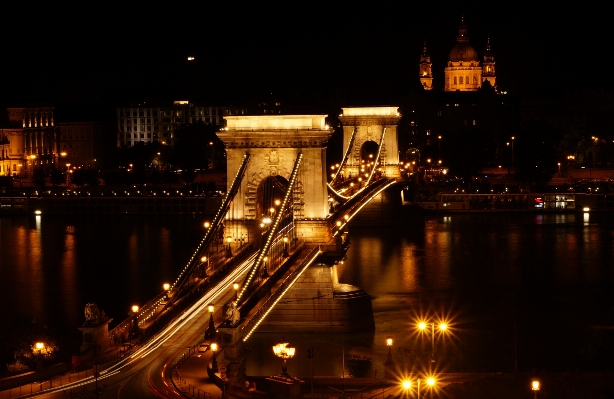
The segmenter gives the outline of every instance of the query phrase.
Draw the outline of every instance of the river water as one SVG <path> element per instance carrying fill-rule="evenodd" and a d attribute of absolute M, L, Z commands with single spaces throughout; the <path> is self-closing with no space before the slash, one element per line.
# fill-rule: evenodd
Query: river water
<path fill-rule="evenodd" d="M 561 370 L 611 369 L 610 357 L 614 354 L 614 271 L 614 214 L 486 214 L 426 216 L 424 222 L 401 228 L 380 227 L 358 228 L 350 226 L 351 245 L 344 263 L 337 266 L 340 282 L 363 287 L 372 297 L 376 328 L 375 332 L 336 334 L 257 333 L 246 343 L 251 350 L 246 367 L 249 375 L 272 375 L 280 372 L 281 361 L 273 357 L 271 345 L 284 338 L 298 348 L 296 357 L 288 361 L 288 371 L 295 375 L 309 376 L 311 363 L 306 357 L 308 347 L 315 350 L 313 365 L 315 375 L 342 375 L 342 363 L 348 376 L 382 376 L 387 353 L 386 336 L 395 339 L 390 351 L 399 371 L 426 369 L 431 353 L 431 334 L 420 334 L 415 326 L 419 319 L 434 323 L 444 319 L 450 326 L 447 334 L 435 332 L 435 370 L 458 371 Z M 118 322 L 126 317 L 132 303 L 142 303 L 159 292 L 164 281 L 173 281 L 203 235 L 201 216 L 117 216 L 57 217 L 44 215 L 0 218 L 0 319 L 6 332 L 15 316 L 32 315 L 55 330 L 64 346 L 74 352 L 81 340 L 76 327 L 84 321 L 83 310 L 87 302 L 95 302 Z"/>

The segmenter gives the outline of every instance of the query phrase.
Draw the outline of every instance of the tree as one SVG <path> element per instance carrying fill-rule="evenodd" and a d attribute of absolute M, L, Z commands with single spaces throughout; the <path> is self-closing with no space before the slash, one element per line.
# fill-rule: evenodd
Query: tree
<path fill-rule="evenodd" d="M 58 353 L 59 348 L 55 339 L 52 333 L 47 326 L 38 324 L 32 317 L 21 317 L 15 319 L 9 334 L 8 339 L 2 341 L 4 345 L 3 350 L 4 356 L 11 356 L 15 363 L 14 369 L 18 371 L 23 369 L 22 365 L 32 369 L 54 360 Z M 1 359 L 8 363 L 9 358 Z"/>
<path fill-rule="evenodd" d="M 61 185 L 66 183 L 66 177 L 64 173 L 58 169 L 53 169 L 50 176 L 50 181 L 53 186 L 56 186 Z"/>
<path fill-rule="evenodd" d="M 216 126 L 212 125 L 207 125 L 201 121 L 196 123 L 183 125 L 175 131 L 176 140 L 173 152 L 173 164 L 183 170 L 208 169 L 210 163 L 209 161 L 215 150 L 210 147 L 209 142 L 216 146 L 220 142 L 215 133 Z M 221 160 L 222 154 L 220 153 L 214 157 Z"/>

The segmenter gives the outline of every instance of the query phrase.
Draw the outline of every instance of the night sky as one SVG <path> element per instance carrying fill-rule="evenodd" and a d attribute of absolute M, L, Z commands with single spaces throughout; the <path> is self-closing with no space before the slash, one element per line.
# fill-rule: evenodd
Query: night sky
<path fill-rule="evenodd" d="M 409 2 L 225 2 L 212 5 L 207 2 L 148 2 L 14 3 L 22 9 L 4 15 L 1 31 L 0 104 L 6 106 L 37 102 L 74 104 L 101 100 L 115 106 L 127 102 L 189 100 L 240 102 L 273 93 L 282 97 L 327 102 L 333 92 L 344 92 L 348 102 L 393 103 L 418 84 L 418 63 L 425 37 L 432 57 L 436 88 L 443 86 L 443 70 L 449 52 L 455 44 L 461 15 L 465 16 L 470 42 L 482 58 L 488 36 L 491 40 L 497 66 L 498 85 L 501 90 L 522 94 L 582 88 L 610 91 L 613 86 L 609 63 L 612 56 L 610 13 L 606 10 L 607 2 L 455 2 L 430 2 L 422 6 Z M 197 58 L 193 63 L 186 60 L 189 54 Z"/>

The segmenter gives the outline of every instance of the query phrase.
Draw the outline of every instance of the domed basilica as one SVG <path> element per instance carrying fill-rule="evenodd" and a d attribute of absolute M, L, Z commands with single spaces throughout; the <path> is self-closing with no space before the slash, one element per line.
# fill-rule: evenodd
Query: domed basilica
<path fill-rule="evenodd" d="M 496 88 L 495 63 L 488 39 L 482 63 L 480 63 L 476 50 L 470 45 L 466 26 L 462 18 L 457 39 L 457 44 L 453 47 L 449 54 L 449 58 L 445 70 L 445 80 L 444 91 L 477 91 L 481 86 L 484 81 L 488 80 L 492 87 Z M 420 81 L 425 90 L 433 90 L 432 65 L 430 55 L 427 50 L 426 41 L 425 41 L 419 67 Z"/>

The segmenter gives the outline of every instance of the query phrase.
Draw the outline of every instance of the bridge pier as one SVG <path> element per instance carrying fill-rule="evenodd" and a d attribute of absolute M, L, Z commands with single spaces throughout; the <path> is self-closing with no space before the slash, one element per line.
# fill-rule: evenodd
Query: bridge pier
<path fill-rule="evenodd" d="M 257 331 L 264 332 L 305 332 L 322 333 L 364 331 L 374 330 L 375 327 L 370 296 L 363 290 L 358 287 L 339 283 L 336 265 L 311 264 L 260 325 Z"/>

